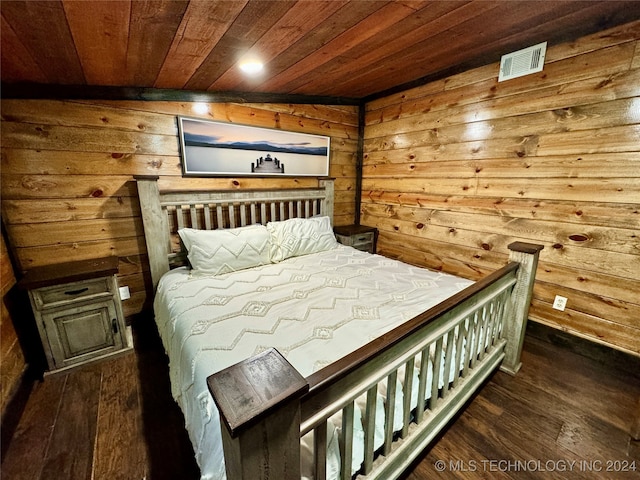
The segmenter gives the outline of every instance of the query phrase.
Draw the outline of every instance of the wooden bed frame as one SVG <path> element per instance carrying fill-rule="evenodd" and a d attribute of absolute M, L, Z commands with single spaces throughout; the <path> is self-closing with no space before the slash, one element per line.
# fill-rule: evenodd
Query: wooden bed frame
<path fill-rule="evenodd" d="M 341 479 L 350 479 L 355 399 L 365 399 L 366 407 L 362 413 L 365 434 L 363 466 L 356 476 L 381 479 L 397 478 L 437 435 L 497 368 L 514 375 L 521 367 L 520 358 L 538 258 L 542 246 L 516 242 L 510 245 L 510 263 L 455 295 L 338 361 L 304 379 L 274 348 L 210 376 L 206 382 L 221 415 L 223 445 L 228 480 L 297 480 L 301 479 L 300 438 L 310 432 L 314 433 L 314 479 L 325 479 L 327 420 L 342 410 L 342 438 L 340 443 Z M 136 177 L 141 207 L 154 291 L 160 278 L 181 255 L 176 233 L 178 227 L 207 228 L 226 228 L 318 214 L 333 216 L 333 179 L 320 179 L 318 188 L 269 191 L 181 192 L 159 192 L 157 177 Z M 396 385 L 396 381 L 403 385 L 403 428 L 399 431 L 393 431 L 395 388 L 386 388 L 384 444 L 377 452 L 374 448 L 375 408 L 379 384 Z M 419 364 L 419 383 L 415 385 L 410 375 L 401 375 L 399 371 L 411 372 Z M 439 367 L 442 363 L 444 372 L 454 372 L 452 381 L 442 381 Z M 417 408 L 410 405 L 411 390 L 417 386 Z M 428 368 L 432 377 L 431 387 L 426 382 Z"/>

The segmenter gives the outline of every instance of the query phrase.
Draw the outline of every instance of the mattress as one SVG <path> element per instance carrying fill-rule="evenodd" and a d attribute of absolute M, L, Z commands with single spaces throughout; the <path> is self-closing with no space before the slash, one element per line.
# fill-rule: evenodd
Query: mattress
<path fill-rule="evenodd" d="M 340 245 L 330 250 L 286 259 L 281 262 L 218 275 L 196 274 L 186 268 L 175 269 L 164 275 L 159 284 L 154 306 L 157 325 L 165 349 L 168 355 L 172 394 L 184 413 L 186 426 L 203 479 L 225 479 L 225 471 L 218 413 L 205 383 L 209 375 L 274 346 L 304 376 L 308 376 L 470 285 L 472 281 L 412 266 L 384 257 L 361 252 L 353 248 Z M 329 451 L 336 453 L 339 425 L 336 421 L 336 428 L 328 433 Z M 353 469 L 357 471 L 362 453 L 354 451 Z M 329 458 L 328 472 L 333 472 L 340 459 Z M 360 414 L 356 411 L 356 425 Z"/>

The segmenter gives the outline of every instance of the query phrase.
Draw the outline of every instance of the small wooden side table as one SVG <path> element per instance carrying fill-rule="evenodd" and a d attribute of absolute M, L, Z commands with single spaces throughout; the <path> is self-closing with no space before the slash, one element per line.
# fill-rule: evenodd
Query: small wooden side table
<path fill-rule="evenodd" d="M 125 325 L 117 281 L 118 258 L 113 256 L 89 260 L 69 262 L 33 268 L 20 280 L 19 285 L 27 290 L 48 365 L 49 373 L 56 372 L 127 351 L 133 348 L 131 329 Z"/>

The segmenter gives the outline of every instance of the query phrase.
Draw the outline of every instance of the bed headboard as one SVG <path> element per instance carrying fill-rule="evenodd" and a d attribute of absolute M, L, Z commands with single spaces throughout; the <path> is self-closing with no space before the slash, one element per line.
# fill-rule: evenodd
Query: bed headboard
<path fill-rule="evenodd" d="M 233 228 L 258 223 L 265 224 L 270 221 L 278 221 L 293 218 L 306 218 L 316 215 L 327 215 L 333 223 L 334 179 L 319 179 L 317 188 L 261 190 L 223 191 L 173 191 L 161 192 L 158 185 L 159 176 L 134 176 L 137 184 L 154 293 L 161 276 L 173 266 L 185 264 L 186 255 L 182 250 L 177 233 L 178 229 L 186 227 L 201 229 Z"/>

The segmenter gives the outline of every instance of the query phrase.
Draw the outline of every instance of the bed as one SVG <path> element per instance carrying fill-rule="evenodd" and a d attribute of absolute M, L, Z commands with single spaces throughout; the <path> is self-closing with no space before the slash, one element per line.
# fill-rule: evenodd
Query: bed
<path fill-rule="evenodd" d="M 478 282 L 412 266 L 337 244 L 332 232 L 333 180 L 319 179 L 318 188 L 268 191 L 202 192 L 159 192 L 157 177 L 137 177 L 153 286 L 156 323 L 169 359 L 172 394 L 181 407 L 203 479 L 302 479 L 395 478 L 403 472 L 497 367 L 516 374 L 540 246 L 518 243 L 510 245 L 512 262 Z"/>

